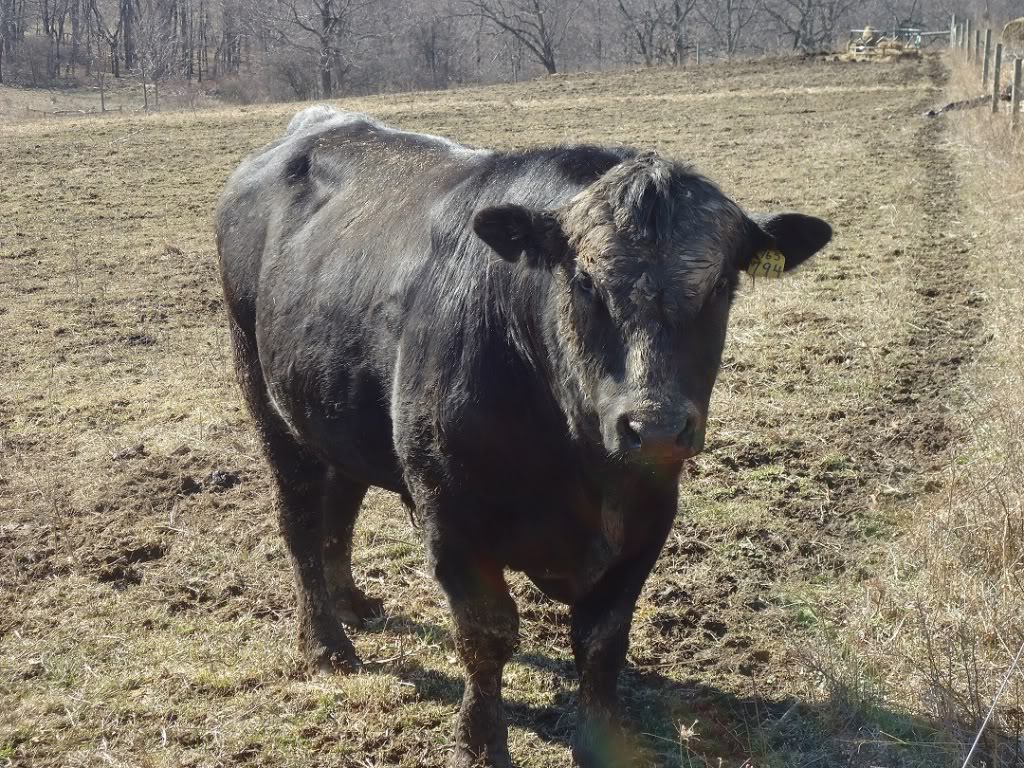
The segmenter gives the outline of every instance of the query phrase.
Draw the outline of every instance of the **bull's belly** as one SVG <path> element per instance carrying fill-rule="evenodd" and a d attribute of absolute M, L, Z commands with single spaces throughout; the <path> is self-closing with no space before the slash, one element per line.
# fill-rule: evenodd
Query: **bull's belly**
<path fill-rule="evenodd" d="M 403 473 L 393 445 L 391 419 L 386 409 L 369 397 L 354 399 L 333 398 L 327 401 L 316 398 L 294 396 L 286 387 L 278 387 L 276 392 L 272 392 L 272 402 L 299 442 L 322 461 L 353 480 L 407 496 Z"/>
<path fill-rule="evenodd" d="M 378 421 L 364 413 L 355 418 L 319 419 L 309 430 L 314 441 L 320 446 L 324 459 L 338 470 L 359 481 L 397 493 L 407 494 L 402 471 L 394 451 L 390 429 L 384 424 L 367 422 Z"/>
<path fill-rule="evenodd" d="M 558 524 L 538 525 L 534 530 L 524 531 L 519 544 L 506 549 L 504 560 L 511 570 L 522 572 L 547 596 L 557 601 L 570 604 L 589 593 L 605 574 L 620 558 L 622 550 L 601 533 L 566 516 Z"/>
<path fill-rule="evenodd" d="M 589 593 L 617 560 L 617 555 L 605 541 L 594 539 L 584 556 L 567 561 L 553 562 L 547 566 L 533 565 L 521 571 L 545 594 L 555 601 L 571 605 Z"/>

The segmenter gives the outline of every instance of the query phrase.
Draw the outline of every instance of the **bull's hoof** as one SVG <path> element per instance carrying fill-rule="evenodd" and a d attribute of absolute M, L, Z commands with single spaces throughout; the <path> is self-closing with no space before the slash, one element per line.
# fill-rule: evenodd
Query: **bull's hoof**
<path fill-rule="evenodd" d="M 384 613 L 384 603 L 382 599 L 368 596 L 358 588 L 352 588 L 336 599 L 336 614 L 339 620 L 350 627 L 363 628 L 367 622 L 383 617 Z"/>
<path fill-rule="evenodd" d="M 350 641 L 345 637 L 343 641 L 333 641 L 329 643 L 305 643 L 300 641 L 300 651 L 305 659 L 309 670 L 313 674 L 348 674 L 358 671 L 363 665 Z"/>
<path fill-rule="evenodd" d="M 465 748 L 457 747 L 450 762 L 450 768 L 514 768 L 507 750 L 501 751 L 489 751 L 484 754 L 479 754 Z"/>
<path fill-rule="evenodd" d="M 600 719 L 585 721 L 577 726 L 577 737 L 572 749 L 574 766 L 581 768 L 608 768 L 632 765 L 634 755 L 618 722 L 610 719 L 600 718 Z"/>

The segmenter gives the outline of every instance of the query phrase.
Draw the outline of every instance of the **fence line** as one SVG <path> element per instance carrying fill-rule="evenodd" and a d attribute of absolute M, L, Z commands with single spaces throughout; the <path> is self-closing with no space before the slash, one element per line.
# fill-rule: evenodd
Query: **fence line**
<path fill-rule="evenodd" d="M 970 18 L 960 21 L 953 14 L 949 34 L 950 48 L 953 52 L 960 51 L 966 62 L 980 68 L 982 87 L 987 93 L 990 72 L 992 76 L 991 87 L 991 111 L 995 114 L 1000 113 L 1000 104 L 1003 98 L 1002 81 L 1003 57 L 1007 55 L 1007 66 L 1012 60 L 1012 75 L 1009 114 L 1012 129 L 1017 129 L 1021 123 L 1021 104 L 1024 97 L 1024 84 L 1022 84 L 1022 67 L 1024 59 L 1019 51 L 1014 51 L 1011 59 L 1009 50 L 1005 48 L 1005 41 L 999 42 L 993 47 L 994 30 L 990 28 L 986 29 L 983 36 L 980 27 L 972 29 L 972 24 Z"/>
<path fill-rule="evenodd" d="M 996 47 L 993 71 L 992 97 L 991 110 L 993 114 L 997 114 L 999 110 L 1002 63 L 1003 49 L 1003 43 L 998 43 Z"/>
<path fill-rule="evenodd" d="M 1016 58 L 1014 62 L 1013 88 L 1012 92 L 1011 111 L 1011 125 L 1015 128 L 1019 125 L 1022 94 L 1022 71 L 1024 63 L 1021 58 Z"/>
<path fill-rule="evenodd" d="M 990 60 L 992 44 L 992 30 L 987 28 L 985 35 L 985 41 L 983 67 L 983 76 L 982 81 L 983 87 L 987 87 L 990 73 Z"/>

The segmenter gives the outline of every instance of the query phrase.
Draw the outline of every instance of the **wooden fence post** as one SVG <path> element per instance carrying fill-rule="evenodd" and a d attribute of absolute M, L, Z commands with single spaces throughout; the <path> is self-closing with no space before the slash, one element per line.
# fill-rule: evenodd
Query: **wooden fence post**
<path fill-rule="evenodd" d="M 950 49 L 955 49 L 957 44 L 957 25 L 956 14 L 952 14 L 951 20 L 950 33 Z"/>
<path fill-rule="evenodd" d="M 990 72 L 990 61 L 992 45 L 992 29 L 987 29 L 985 34 L 984 57 L 982 66 L 983 68 L 983 87 L 987 86 Z"/>
<path fill-rule="evenodd" d="M 1016 58 L 1014 62 L 1013 87 L 1011 105 L 1011 125 L 1014 129 L 1019 125 L 1020 115 L 1020 109 L 1022 94 L 1022 66 L 1024 62 L 1021 58 Z"/>
<path fill-rule="evenodd" d="M 993 71 L 993 79 L 992 102 L 991 109 L 992 113 L 998 113 L 999 109 L 1001 84 L 1001 73 L 1003 49 L 1002 43 L 997 43 L 995 51 L 995 57 Z"/>
<path fill-rule="evenodd" d="M 980 61 L 981 44 L 981 30 L 976 28 L 974 38 L 974 47 L 973 62 L 976 66 Z"/>
<path fill-rule="evenodd" d="M 964 35 L 965 39 L 964 42 L 964 46 L 966 54 L 966 58 L 969 60 L 971 56 L 971 23 L 970 19 L 965 20 Z"/>
<path fill-rule="evenodd" d="M 961 23 L 957 25 L 956 33 L 957 37 L 957 49 L 962 49 L 964 44 L 964 25 L 965 24 Z"/>

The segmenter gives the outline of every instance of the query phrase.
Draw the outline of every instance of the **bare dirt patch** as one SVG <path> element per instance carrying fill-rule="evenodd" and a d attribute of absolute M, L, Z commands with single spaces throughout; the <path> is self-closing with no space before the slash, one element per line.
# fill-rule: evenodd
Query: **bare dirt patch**
<path fill-rule="evenodd" d="M 213 200 L 238 159 L 282 131 L 295 106 L 13 126 L 0 135 L 0 156 L 11 193 L 0 204 L 0 364 L 5 373 L 0 409 L 0 756 L 24 765 L 443 765 L 461 686 L 441 597 L 425 572 L 418 543 L 396 498 L 371 493 L 357 532 L 356 571 L 368 590 L 384 597 L 389 617 L 354 638 L 368 669 L 354 677 L 305 679 L 294 648 L 289 568 L 268 509 L 268 479 L 232 380 L 211 236 Z M 957 218 L 958 192 L 937 124 L 918 117 L 941 88 L 941 66 L 931 59 L 882 65 L 776 61 L 691 70 L 554 77 L 523 85 L 346 102 L 403 126 L 499 148 L 564 141 L 627 142 L 690 159 L 750 209 L 793 208 L 824 216 L 836 225 L 836 242 L 811 266 L 785 282 L 744 286 L 714 407 L 708 452 L 690 468 L 680 517 L 639 608 L 621 691 L 643 761 L 672 765 L 868 765 L 882 754 L 895 766 L 928 728 L 891 701 L 887 733 L 841 719 L 829 683 L 804 661 L 833 616 L 828 596 L 871 578 L 882 566 L 876 552 L 900 526 L 899 510 L 926 486 L 952 433 L 947 418 L 961 363 L 970 356 L 977 312 L 969 271 L 951 276 L 939 268 L 971 249 Z M 514 755 L 526 766 L 566 765 L 575 698 L 564 611 L 518 579 L 524 646 L 506 673 Z"/>

